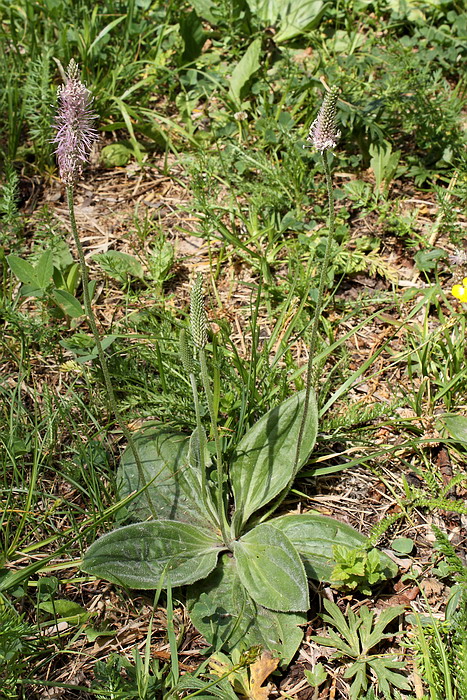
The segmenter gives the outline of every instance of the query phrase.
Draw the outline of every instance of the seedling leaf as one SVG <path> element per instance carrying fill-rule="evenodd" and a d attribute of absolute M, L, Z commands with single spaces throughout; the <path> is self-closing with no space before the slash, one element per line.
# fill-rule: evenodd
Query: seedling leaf
<path fill-rule="evenodd" d="M 80 303 L 74 296 L 67 291 L 62 289 L 53 289 L 53 296 L 56 303 L 63 311 L 67 315 L 71 318 L 80 318 L 85 312 Z"/>
<path fill-rule="evenodd" d="M 467 444 L 467 417 L 460 415 L 444 415 L 441 419 L 445 426 L 448 433 L 455 440 Z"/>
<path fill-rule="evenodd" d="M 37 271 L 30 263 L 15 255 L 11 254 L 6 257 L 9 266 L 14 275 L 24 284 L 40 287 L 37 275 Z"/>
<path fill-rule="evenodd" d="M 240 106 L 241 102 L 241 93 L 243 88 L 260 66 L 261 39 L 257 37 L 250 45 L 243 56 L 233 70 L 230 80 L 230 92 L 234 101 Z"/>
<path fill-rule="evenodd" d="M 53 255 L 51 250 L 46 250 L 41 256 L 38 261 L 34 268 L 36 275 L 37 281 L 41 289 L 46 289 L 52 281 L 53 271 L 54 268 L 53 263 Z"/>

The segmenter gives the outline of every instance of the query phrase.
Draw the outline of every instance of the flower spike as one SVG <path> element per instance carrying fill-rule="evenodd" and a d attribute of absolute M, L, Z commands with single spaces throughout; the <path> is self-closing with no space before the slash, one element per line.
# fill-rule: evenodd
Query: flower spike
<path fill-rule="evenodd" d="M 79 69 L 77 64 L 72 58 L 66 72 L 66 83 L 57 89 L 59 107 L 55 122 L 55 128 L 57 132 L 53 140 L 57 145 L 56 152 L 61 180 L 67 185 L 74 185 L 81 176 L 83 166 L 89 159 L 89 154 L 93 143 L 97 138 L 97 132 L 93 127 L 95 115 L 91 110 L 93 98 L 90 92 L 79 79 Z"/>
<path fill-rule="evenodd" d="M 306 141 L 311 142 L 311 146 L 322 152 L 336 146 L 341 134 L 336 127 L 336 108 L 339 89 L 334 86 L 330 91 L 326 93 L 323 103 L 317 117 L 312 124 Z"/>
<path fill-rule="evenodd" d="M 194 344 L 197 349 L 204 349 L 208 342 L 207 333 L 207 324 L 206 313 L 204 305 L 203 280 L 202 275 L 198 273 L 191 291 L 190 308 L 190 315 L 192 339 Z"/>

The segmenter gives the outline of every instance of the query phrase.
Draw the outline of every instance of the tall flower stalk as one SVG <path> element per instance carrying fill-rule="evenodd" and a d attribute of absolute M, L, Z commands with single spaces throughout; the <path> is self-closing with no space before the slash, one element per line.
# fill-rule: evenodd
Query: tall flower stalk
<path fill-rule="evenodd" d="M 205 348 L 207 344 L 207 323 L 203 295 L 202 277 L 199 273 L 191 290 L 190 316 L 191 332 L 194 346 L 197 350 L 201 373 L 201 378 L 210 417 L 212 434 L 214 438 L 216 453 L 217 483 L 217 509 L 218 521 L 226 545 L 230 540 L 226 516 L 224 497 L 224 472 L 220 437 L 214 408 L 214 404 L 206 358 Z M 200 418 L 197 414 L 200 449 L 200 458 L 203 452 L 202 438 L 203 432 L 200 423 Z M 204 472 L 202 476 L 206 484 L 204 457 L 201 467 Z M 193 392 L 195 397 L 195 389 Z"/>
<path fill-rule="evenodd" d="M 80 80 L 78 64 L 72 59 L 67 67 L 65 84 L 58 88 L 58 98 L 59 106 L 55 122 L 56 135 L 53 140 L 55 144 L 60 177 L 65 186 L 72 233 L 78 254 L 82 280 L 84 305 L 90 328 L 93 335 L 108 397 L 109 403 L 118 424 L 133 454 L 136 463 L 141 484 L 146 485 L 145 475 L 135 442 L 119 411 L 108 367 L 92 307 L 89 289 L 89 274 L 77 228 L 74 207 L 74 187 L 82 175 L 83 166 L 88 162 L 91 148 L 97 137 L 97 132 L 93 126 L 96 116 L 92 111 L 93 98 L 90 92 Z M 156 511 L 148 493 L 147 498 L 153 517 L 156 518 Z"/>
<path fill-rule="evenodd" d="M 305 390 L 305 396 L 302 419 L 299 431 L 295 461 L 295 472 L 298 466 L 302 439 L 309 409 L 311 389 L 316 388 L 318 373 L 314 362 L 318 337 L 318 332 L 324 288 L 330 257 L 331 248 L 335 233 L 335 220 L 334 197 L 331 172 L 328 156 L 328 151 L 336 146 L 341 134 L 336 127 L 337 100 L 339 91 L 337 87 L 333 87 L 325 96 L 323 103 L 317 117 L 311 126 L 307 139 L 311 146 L 320 151 L 325 175 L 328 203 L 328 232 L 324 255 L 320 268 L 317 296 L 311 332 Z"/>

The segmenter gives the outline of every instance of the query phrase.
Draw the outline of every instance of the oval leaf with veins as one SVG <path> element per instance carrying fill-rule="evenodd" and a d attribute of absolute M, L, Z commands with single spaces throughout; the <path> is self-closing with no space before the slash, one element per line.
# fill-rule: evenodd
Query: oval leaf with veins
<path fill-rule="evenodd" d="M 237 532 L 253 513 L 265 505 L 287 487 L 308 458 L 315 444 L 318 426 L 318 412 L 315 396 L 311 393 L 308 413 L 301 439 L 299 459 L 296 466 L 295 462 L 297 446 L 303 414 L 305 390 L 294 395 L 266 413 L 251 427 L 238 444 L 235 455 L 230 465 L 230 474 L 236 509 L 234 520 L 237 525 Z"/>
<path fill-rule="evenodd" d="M 222 543 L 208 532 L 192 525 L 166 520 L 157 520 L 125 526 L 104 535 L 91 545 L 84 556 L 82 568 L 85 572 L 127 587 L 142 589 L 157 588 L 161 580 L 164 588 L 169 581 L 172 587 L 193 583 L 209 575 L 216 565 L 219 552 L 223 549 Z"/>
<path fill-rule="evenodd" d="M 247 533 L 234 544 L 234 554 L 237 562 L 239 578 L 245 588 L 256 603 L 272 610 L 281 611 L 306 611 L 309 605 L 307 580 L 304 567 L 299 555 L 290 541 L 280 530 L 264 522 Z"/>

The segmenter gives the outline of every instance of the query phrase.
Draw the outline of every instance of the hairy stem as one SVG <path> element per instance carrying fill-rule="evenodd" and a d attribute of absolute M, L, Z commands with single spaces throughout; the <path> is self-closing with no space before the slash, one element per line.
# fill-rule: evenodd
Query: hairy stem
<path fill-rule="evenodd" d="M 204 348 L 199 348 L 199 357 L 201 372 L 201 377 L 205 393 L 211 421 L 212 431 L 214 438 L 216 453 L 217 481 L 217 501 L 219 522 L 225 545 L 228 545 L 231 539 L 228 533 L 228 529 L 224 503 L 223 482 L 223 465 L 220 438 L 214 411 L 213 397 L 210 385 L 209 376 Z"/>
<path fill-rule="evenodd" d="M 300 454 L 300 449 L 306 423 L 309 407 L 311 390 L 316 387 L 318 377 L 317 370 L 313 363 L 315 355 L 318 336 L 319 320 L 320 322 L 322 300 L 327 271 L 329 263 L 332 241 L 334 237 L 335 223 L 334 197 L 332 185 L 332 179 L 327 150 L 322 151 L 322 158 L 325 175 L 329 209 L 328 216 L 328 234 L 326 244 L 324 257 L 320 267 L 320 273 L 317 297 L 312 327 L 306 378 L 306 384 L 304 405 L 302 418 L 297 441 L 297 446 L 294 465 L 294 476 L 299 468 Z"/>
<path fill-rule="evenodd" d="M 200 410 L 198 390 L 194 373 L 190 371 L 189 375 L 193 398 L 196 418 L 196 422 L 199 439 L 199 454 L 201 478 L 201 493 L 206 511 L 213 515 L 219 526 L 221 521 L 217 513 L 212 513 L 212 505 L 208 496 L 208 490 L 206 476 L 205 452 L 206 446 L 205 432 L 202 424 Z"/>
<path fill-rule="evenodd" d="M 96 323 L 89 292 L 89 275 L 82 245 L 78 234 L 74 210 L 74 202 L 73 198 L 74 190 L 72 185 L 67 185 L 66 189 L 68 206 L 72 233 L 77 249 L 82 278 L 84 305 L 88 320 L 95 342 L 110 406 L 115 416 L 115 418 L 133 454 L 141 483 L 146 486 L 146 480 L 141 460 L 134 440 L 119 411 L 116 400 L 107 363 Z M 156 518 L 156 510 L 148 492 L 146 496 L 153 517 Z"/>

